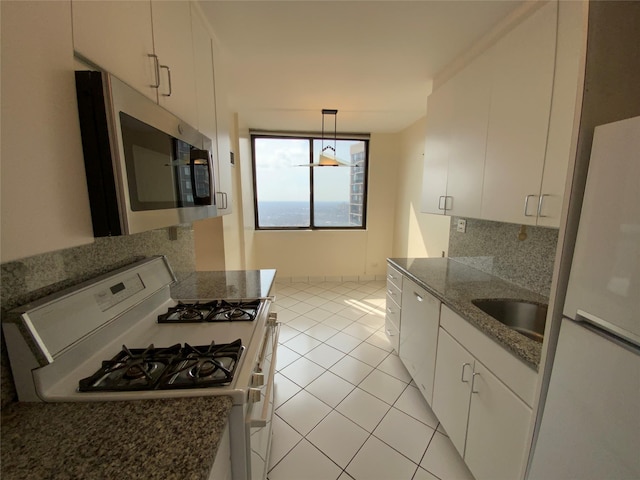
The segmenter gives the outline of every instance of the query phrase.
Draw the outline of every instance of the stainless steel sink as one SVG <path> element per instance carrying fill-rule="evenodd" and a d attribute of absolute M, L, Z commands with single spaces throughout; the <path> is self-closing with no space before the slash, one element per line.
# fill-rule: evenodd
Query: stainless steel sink
<path fill-rule="evenodd" d="M 477 299 L 472 301 L 472 303 L 489 315 L 510 328 L 542 344 L 547 312 L 547 305 L 524 301 L 510 300 Z"/>

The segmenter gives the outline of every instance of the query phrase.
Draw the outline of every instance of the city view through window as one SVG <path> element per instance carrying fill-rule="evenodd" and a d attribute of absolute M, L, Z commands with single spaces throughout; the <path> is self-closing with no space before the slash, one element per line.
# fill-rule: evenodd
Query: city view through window
<path fill-rule="evenodd" d="M 360 140 L 339 140 L 335 141 L 336 159 L 347 166 L 335 167 L 309 167 L 310 162 L 318 163 L 323 141 L 317 138 L 269 137 L 253 137 L 256 206 L 256 227 L 265 229 L 296 228 L 364 228 L 366 215 L 366 180 L 367 142 Z M 324 146 L 334 147 L 334 140 L 324 140 Z"/>

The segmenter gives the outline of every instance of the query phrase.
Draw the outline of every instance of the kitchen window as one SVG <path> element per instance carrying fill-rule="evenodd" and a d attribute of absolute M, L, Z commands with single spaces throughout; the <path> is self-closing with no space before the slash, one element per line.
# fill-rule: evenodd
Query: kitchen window
<path fill-rule="evenodd" d="M 285 134 L 251 134 L 252 145 L 255 212 L 255 227 L 260 230 L 291 229 L 364 229 L 366 225 L 368 154 L 368 136 L 342 137 L 328 140 L 319 136 L 296 136 Z M 335 149 L 335 157 L 341 166 L 319 166 L 320 154 L 328 146 Z"/>

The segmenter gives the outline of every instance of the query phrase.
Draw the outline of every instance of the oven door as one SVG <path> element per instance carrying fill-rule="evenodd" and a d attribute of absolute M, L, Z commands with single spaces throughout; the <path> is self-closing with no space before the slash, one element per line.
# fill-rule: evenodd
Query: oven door
<path fill-rule="evenodd" d="M 276 313 L 270 313 L 267 328 L 261 349 L 260 357 L 255 370 L 257 377 L 256 385 L 263 384 L 251 388 L 247 418 L 247 432 L 248 452 L 250 456 L 250 480 L 265 480 L 266 478 L 269 461 L 272 433 L 272 421 L 274 405 L 274 393 L 275 387 L 274 382 L 278 341 L 280 328 L 280 324 L 276 322 Z M 258 391 L 261 397 L 258 401 Z"/>

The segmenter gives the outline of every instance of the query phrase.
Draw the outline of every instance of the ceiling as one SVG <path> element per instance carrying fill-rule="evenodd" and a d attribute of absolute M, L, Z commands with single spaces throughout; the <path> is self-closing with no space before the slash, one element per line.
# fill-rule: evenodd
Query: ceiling
<path fill-rule="evenodd" d="M 238 112 L 241 125 L 248 128 L 274 130 L 317 131 L 321 129 L 321 108 L 338 109 L 337 131 L 388 133 L 401 131 L 426 113 L 426 101 L 434 75 L 523 3 L 515 0 L 488 1 L 480 0 L 367 1 L 295 0 L 284 1 L 200 0 L 201 5 L 227 55 L 231 80 L 229 101 L 232 111 Z"/>

